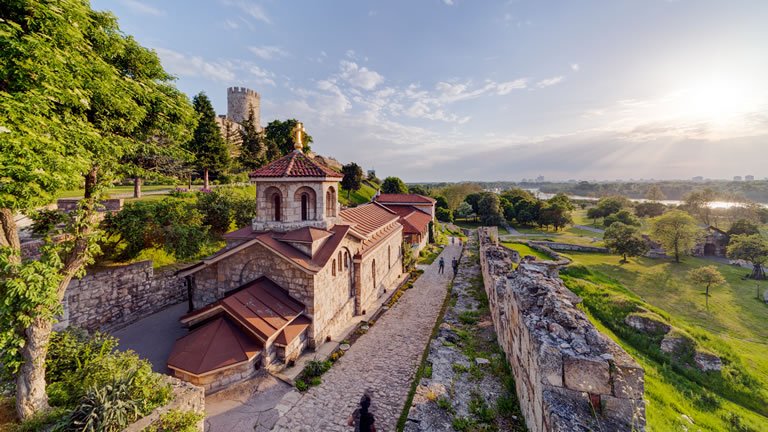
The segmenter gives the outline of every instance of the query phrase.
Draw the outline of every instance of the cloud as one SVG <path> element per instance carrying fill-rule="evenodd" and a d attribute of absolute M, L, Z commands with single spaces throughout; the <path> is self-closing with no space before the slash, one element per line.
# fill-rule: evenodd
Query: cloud
<path fill-rule="evenodd" d="M 239 24 L 235 21 L 234 20 L 226 19 L 224 22 L 225 26 L 229 28 L 230 29 L 237 29 L 239 28 Z"/>
<path fill-rule="evenodd" d="M 367 90 L 372 90 L 379 84 L 384 81 L 384 77 L 378 73 L 365 67 L 360 67 L 357 63 L 344 60 L 340 62 L 341 72 L 341 77 L 354 86 Z"/>
<path fill-rule="evenodd" d="M 224 62 L 210 62 L 205 60 L 199 56 L 190 56 L 165 48 L 156 48 L 155 50 L 161 59 L 164 67 L 171 73 L 179 76 L 200 77 L 217 81 L 231 81 L 235 79 L 235 73 L 230 65 L 228 65 Z"/>
<path fill-rule="evenodd" d="M 580 69 L 580 65 L 577 63 L 572 63 L 570 66 L 570 67 L 574 72 L 578 72 Z"/>
<path fill-rule="evenodd" d="M 550 78 L 541 80 L 536 83 L 536 87 L 543 88 L 555 85 L 560 83 L 564 80 L 564 76 L 558 76 Z"/>
<path fill-rule="evenodd" d="M 446 5 L 451 6 L 455 4 L 454 0 L 442 0 L 442 2 Z"/>
<path fill-rule="evenodd" d="M 252 18 L 270 25 L 271 21 L 261 6 L 252 1 L 244 0 L 222 0 L 222 4 L 229 6 L 235 7 L 239 9 L 244 13 Z"/>
<path fill-rule="evenodd" d="M 146 4 L 137 0 L 119 0 L 123 5 L 135 12 L 140 14 L 156 16 L 162 16 L 166 14 L 165 11 L 156 8 L 152 6 Z"/>
<path fill-rule="evenodd" d="M 502 95 L 506 95 L 514 90 L 519 89 L 525 89 L 527 86 L 527 79 L 521 78 L 511 81 L 503 82 L 496 85 L 497 94 Z"/>
<path fill-rule="evenodd" d="M 289 54 L 281 48 L 276 46 L 250 46 L 248 49 L 254 54 L 258 57 L 265 60 L 271 60 L 277 58 L 287 57 Z"/>

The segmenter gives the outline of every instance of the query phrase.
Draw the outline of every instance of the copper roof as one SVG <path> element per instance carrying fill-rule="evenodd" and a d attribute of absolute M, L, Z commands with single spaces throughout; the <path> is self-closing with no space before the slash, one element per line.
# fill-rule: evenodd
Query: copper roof
<path fill-rule="evenodd" d="M 305 330 L 311 324 L 311 320 L 302 314 L 285 327 L 276 338 L 274 342 L 275 344 L 285 346 L 291 342 Z"/>
<path fill-rule="evenodd" d="M 400 217 L 394 212 L 379 204 L 371 203 L 343 210 L 340 213 L 341 218 L 348 222 L 354 224 L 354 229 L 366 237 L 369 237 Z"/>
<path fill-rule="evenodd" d="M 322 229 L 311 227 L 304 227 L 291 231 L 287 232 L 279 238 L 282 241 L 287 241 L 305 243 L 312 243 L 330 236 L 334 233 Z"/>
<path fill-rule="evenodd" d="M 424 233 L 428 230 L 429 224 L 432 220 L 431 216 L 419 210 L 415 209 L 413 211 L 405 216 L 401 217 L 400 221 L 404 223 L 405 232 L 414 234 L 417 233 Z M 416 232 L 409 231 L 409 229 L 406 224 L 411 226 L 411 227 L 415 228 Z"/>
<path fill-rule="evenodd" d="M 169 357 L 167 364 L 169 368 L 177 369 L 195 375 L 203 375 L 210 372 L 250 360 L 255 356 L 260 353 L 263 347 L 258 341 L 247 335 L 226 317 L 221 316 L 194 330 L 187 335 L 177 340 Z"/>
<path fill-rule="evenodd" d="M 267 177 L 330 177 L 343 178 L 342 174 L 318 162 L 314 161 L 299 151 L 293 151 L 287 155 L 249 173 L 250 178 Z"/>
<path fill-rule="evenodd" d="M 375 200 L 384 204 L 389 203 L 418 204 L 432 204 L 437 202 L 433 198 L 417 194 L 380 194 L 375 198 Z"/>

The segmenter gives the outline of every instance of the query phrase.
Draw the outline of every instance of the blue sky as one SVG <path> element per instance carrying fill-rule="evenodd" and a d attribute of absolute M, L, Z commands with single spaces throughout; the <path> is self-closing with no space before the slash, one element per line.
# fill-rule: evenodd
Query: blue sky
<path fill-rule="evenodd" d="M 247 86 L 262 94 L 262 125 L 274 119 L 299 118 L 313 137 L 315 152 L 376 169 L 378 176 L 396 175 L 409 181 L 514 180 L 542 175 L 550 179 L 687 178 L 698 175 L 720 179 L 749 174 L 767 177 L 768 116 L 768 1 L 624 0 L 522 0 L 500 1 L 480 0 L 296 1 L 260 0 L 92 0 L 93 8 L 111 10 L 118 16 L 122 30 L 158 52 L 166 69 L 178 77 L 177 86 L 191 96 L 205 90 L 219 113 L 226 112 L 226 87 Z"/>

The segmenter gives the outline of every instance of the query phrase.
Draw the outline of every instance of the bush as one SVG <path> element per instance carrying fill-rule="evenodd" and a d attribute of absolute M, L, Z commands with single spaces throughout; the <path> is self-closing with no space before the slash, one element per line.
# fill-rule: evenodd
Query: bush
<path fill-rule="evenodd" d="M 33 222 L 31 226 L 32 233 L 36 235 L 45 235 L 52 231 L 56 226 L 67 221 L 67 215 L 64 213 L 57 210 L 42 209 L 31 213 L 29 216 Z"/>
<path fill-rule="evenodd" d="M 197 424 L 205 417 L 202 414 L 191 411 L 172 410 L 160 416 L 159 420 L 144 430 L 144 432 L 197 432 Z"/>
<path fill-rule="evenodd" d="M 446 222 L 453 222 L 454 218 L 453 213 L 450 209 L 446 208 L 437 208 L 436 211 L 436 217 L 439 221 Z"/>
<path fill-rule="evenodd" d="M 298 379 L 295 381 L 295 385 L 298 391 L 302 392 L 306 391 L 309 387 L 309 385 L 304 381 L 300 379 Z"/>
<path fill-rule="evenodd" d="M 83 397 L 79 404 L 66 421 L 67 425 L 64 430 L 119 432 L 143 415 L 140 402 L 132 398 L 133 377 L 126 378 L 117 379 L 103 387 L 97 386 L 91 387 Z"/>
<path fill-rule="evenodd" d="M 229 195 L 217 189 L 212 191 L 199 193 L 197 199 L 197 208 L 203 216 L 203 224 L 209 226 L 212 233 L 220 235 L 229 231 L 231 223 L 231 201 Z"/>

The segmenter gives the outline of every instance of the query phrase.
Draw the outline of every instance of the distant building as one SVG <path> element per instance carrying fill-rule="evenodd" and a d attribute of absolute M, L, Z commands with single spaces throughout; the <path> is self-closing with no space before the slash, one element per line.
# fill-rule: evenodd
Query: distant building
<path fill-rule="evenodd" d="M 742 177 L 740 176 L 734 176 L 733 179 L 733 181 L 739 182 L 742 181 Z"/>
<path fill-rule="evenodd" d="M 693 250 L 693 256 L 705 256 L 726 257 L 726 250 L 730 240 L 730 236 L 724 231 L 718 228 L 712 226 L 706 227 L 706 234 L 696 245 Z"/>
<path fill-rule="evenodd" d="M 704 179 L 703 176 L 696 176 L 692 178 L 692 181 L 697 182 L 703 182 Z"/>
<path fill-rule="evenodd" d="M 536 181 L 537 183 L 541 183 L 545 181 L 545 180 L 544 176 L 538 175 L 540 176 L 536 177 Z"/>
<path fill-rule="evenodd" d="M 747 175 L 744 177 L 745 181 L 753 181 L 755 180 L 755 176 L 753 175 Z"/>
<path fill-rule="evenodd" d="M 231 87 L 227 89 L 227 114 L 216 116 L 216 121 L 220 128 L 221 134 L 224 139 L 230 147 L 230 152 L 232 157 L 237 157 L 237 149 L 241 142 L 241 137 L 240 132 L 242 128 L 241 124 L 245 120 L 253 113 L 257 130 L 261 130 L 260 117 L 260 96 L 256 91 L 242 87 Z"/>

